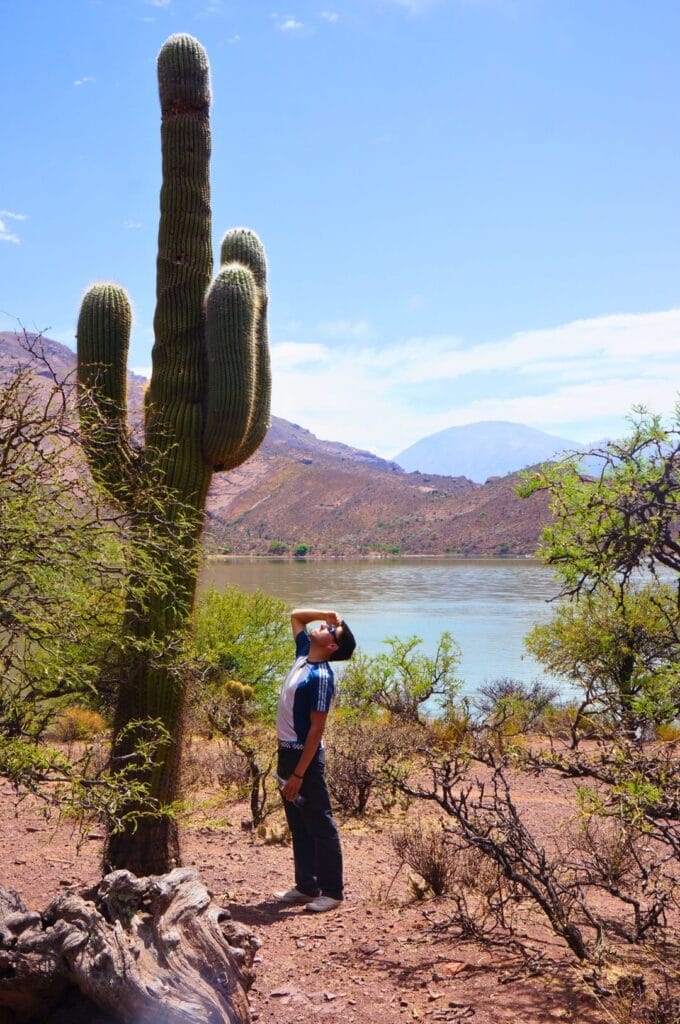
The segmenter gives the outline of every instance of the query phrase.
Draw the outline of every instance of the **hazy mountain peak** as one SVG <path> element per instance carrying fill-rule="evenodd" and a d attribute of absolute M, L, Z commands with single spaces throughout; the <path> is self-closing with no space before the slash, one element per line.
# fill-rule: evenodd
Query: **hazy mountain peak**
<path fill-rule="evenodd" d="M 565 449 L 575 449 L 583 447 L 578 442 L 547 433 L 527 425 L 505 421 L 482 421 L 448 428 L 423 438 L 394 457 L 394 461 L 406 470 L 455 476 L 463 475 L 480 484 L 492 476 L 502 476 L 549 459 Z"/>

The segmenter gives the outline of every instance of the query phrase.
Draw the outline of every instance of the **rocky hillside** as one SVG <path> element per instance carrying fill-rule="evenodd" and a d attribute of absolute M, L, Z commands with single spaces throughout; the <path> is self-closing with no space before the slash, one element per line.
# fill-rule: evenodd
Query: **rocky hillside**
<path fill-rule="evenodd" d="M 310 556 L 340 556 L 393 554 L 424 555 L 526 555 L 534 552 L 542 526 L 549 520 L 545 500 L 540 494 L 522 502 L 514 493 L 516 477 L 495 478 L 480 486 L 467 478 L 407 473 L 393 463 L 340 443 L 320 440 L 303 428 L 274 416 L 266 440 L 256 455 L 234 473 L 215 475 L 208 500 L 207 542 L 213 550 L 243 554 L 292 554 L 305 548 Z M 27 361 L 19 336 L 0 332 L 0 374 L 10 373 L 17 363 Z M 59 377 L 74 373 L 75 355 L 67 347 L 44 338 L 45 355 Z M 132 425 L 139 430 L 144 380 L 130 375 L 130 405 Z M 35 372 L 48 372 L 38 364 Z"/>

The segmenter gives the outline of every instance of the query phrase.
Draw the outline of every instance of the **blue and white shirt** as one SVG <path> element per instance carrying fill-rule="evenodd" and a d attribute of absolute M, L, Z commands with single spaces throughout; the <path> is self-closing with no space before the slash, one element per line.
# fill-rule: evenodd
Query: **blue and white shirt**
<path fill-rule="evenodd" d="M 304 629 L 295 638 L 296 648 L 296 659 L 282 685 L 279 701 L 276 725 L 278 740 L 287 746 L 302 749 L 310 727 L 312 711 L 329 712 L 334 691 L 334 675 L 328 661 L 310 663 L 306 660 L 311 646 L 309 635 Z"/>

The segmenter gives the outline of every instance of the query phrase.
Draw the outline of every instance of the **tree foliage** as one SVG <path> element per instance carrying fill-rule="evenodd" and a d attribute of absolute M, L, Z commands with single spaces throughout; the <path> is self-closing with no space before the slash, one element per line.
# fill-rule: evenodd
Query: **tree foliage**
<path fill-rule="evenodd" d="M 0 383 L 0 775 L 10 780 L 19 792 L 30 792 L 78 817 L 104 817 L 114 829 L 132 820 L 122 806 L 134 799 L 140 816 L 161 812 L 139 779 L 140 765 L 150 765 L 165 735 L 157 722 L 135 723 L 140 738 L 133 756 L 125 763 L 103 768 L 89 747 L 74 757 L 43 743 L 46 732 L 66 706 L 106 707 L 106 680 L 115 678 L 124 641 L 123 607 L 131 537 L 136 524 L 103 501 L 85 468 L 84 449 L 89 439 L 77 421 L 72 379 L 59 377 L 47 359 L 40 337 L 24 335 L 21 356 Z M 145 548 L 146 575 L 152 586 L 164 587 L 153 549 Z"/>
<path fill-rule="evenodd" d="M 403 640 L 395 636 L 383 641 L 389 650 L 372 657 L 359 652 L 348 665 L 342 677 L 339 688 L 341 706 L 348 711 L 355 711 L 364 715 L 381 709 L 403 720 L 423 723 L 427 712 L 434 713 L 438 711 L 446 715 L 452 711 L 461 686 L 456 670 L 460 659 L 460 648 L 448 632 L 442 632 L 434 656 L 425 655 L 418 650 L 423 640 L 414 636 Z"/>
<path fill-rule="evenodd" d="M 80 439 L 69 403 L 69 382 L 60 382 L 50 369 L 37 340 L 0 391 L 0 670 L 3 679 L 0 694 L 0 732 L 9 738 L 38 739 L 53 715 L 67 702 L 87 699 L 96 686 L 98 667 L 112 638 L 111 620 L 120 598 L 122 555 L 115 536 L 115 525 L 89 491 L 82 470 Z M 43 374 L 37 375 L 30 356 L 34 356 Z"/>
<path fill-rule="evenodd" d="M 671 587 L 660 585 L 648 585 L 615 593 L 603 588 L 562 605 L 549 623 L 535 626 L 526 639 L 528 649 L 551 673 L 569 678 L 582 689 L 584 710 L 601 715 L 601 729 L 622 729 L 630 736 L 648 736 L 649 727 L 674 720 L 680 707 L 680 642 L 677 632 L 677 602 Z"/>
<path fill-rule="evenodd" d="M 549 670 L 567 676 L 580 685 L 584 694 L 582 712 L 596 712 L 629 736 L 647 737 L 651 726 L 675 719 L 680 711 L 680 591 L 677 576 L 680 566 L 680 543 L 678 535 L 680 504 L 680 409 L 670 428 L 640 407 L 631 418 L 632 432 L 628 437 L 587 453 L 588 463 L 600 466 L 597 475 L 582 475 L 582 454 L 574 454 L 526 478 L 523 494 L 541 488 L 549 491 L 554 521 L 544 532 L 539 555 L 556 570 L 562 585 L 562 596 L 567 599 L 548 624 L 536 627 L 527 638 L 529 649 Z"/>
<path fill-rule="evenodd" d="M 633 416 L 631 436 L 587 453 L 588 465 L 597 464 L 601 471 L 586 476 L 582 470 L 583 452 L 573 454 L 526 477 L 523 494 L 542 489 L 549 492 L 554 521 L 544 532 L 540 554 L 558 572 L 562 600 L 551 621 L 534 629 L 527 640 L 530 651 L 552 672 L 567 677 L 579 686 L 583 696 L 571 728 L 571 746 L 554 736 L 539 744 L 499 742 L 496 734 L 527 700 L 511 681 L 500 681 L 477 702 L 483 714 L 449 751 L 429 744 L 421 752 L 430 777 L 422 770 L 414 782 L 401 784 L 409 795 L 435 803 L 448 816 L 450 835 L 498 868 L 506 895 L 496 901 L 495 924 L 511 930 L 507 899 L 529 898 L 576 957 L 599 965 L 607 954 L 603 940 L 614 931 L 633 944 L 664 935 L 679 899 L 677 865 L 680 857 L 678 743 L 654 742 L 654 727 L 678 717 L 680 698 L 678 662 L 680 627 L 677 572 L 680 568 L 678 518 L 680 415 L 669 428 L 640 408 Z M 570 835 L 566 821 L 545 844 L 513 794 L 517 770 L 575 780 L 579 815 Z M 613 912 L 601 914 L 601 893 L 606 893 Z"/>
<path fill-rule="evenodd" d="M 261 591 L 246 593 L 232 586 L 221 591 L 212 588 L 202 595 L 197 606 L 193 639 L 194 653 L 202 680 L 202 688 L 216 697 L 227 681 L 233 680 L 253 689 L 252 697 L 258 717 L 271 721 L 275 715 L 280 685 L 291 659 L 291 638 L 289 617 L 283 602 Z"/>
<path fill-rule="evenodd" d="M 544 530 L 539 555 L 557 571 L 562 581 L 565 594 L 574 595 L 592 590 L 600 585 L 610 586 L 614 580 L 626 585 L 641 568 L 656 577 L 661 569 L 680 572 L 680 404 L 670 426 L 664 426 L 661 418 L 638 406 L 631 417 L 632 432 L 623 440 L 610 442 L 587 453 L 587 464 L 596 468 L 595 474 L 585 475 L 582 469 L 583 453 L 573 453 L 526 476 L 520 491 L 523 497 L 542 489 L 549 493 L 554 522 Z"/>

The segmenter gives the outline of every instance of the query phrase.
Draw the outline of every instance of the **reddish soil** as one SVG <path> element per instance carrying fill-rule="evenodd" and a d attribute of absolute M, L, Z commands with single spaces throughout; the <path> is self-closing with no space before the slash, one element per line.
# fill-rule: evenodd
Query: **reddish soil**
<path fill-rule="evenodd" d="M 214 790 L 199 797 L 184 829 L 184 863 L 198 867 L 217 901 L 230 908 L 234 918 L 254 928 L 262 944 L 255 964 L 257 975 L 251 994 L 253 1018 L 260 1024 L 297 1024 L 301 1020 L 334 1024 L 380 1020 L 381 1024 L 418 1020 L 433 1022 L 470 1020 L 477 1024 L 543 1024 L 552 1020 L 589 1023 L 624 1020 L 612 1015 L 613 999 L 594 995 L 581 968 L 529 907 L 518 911 L 519 934 L 530 935 L 541 960 L 529 966 L 512 948 L 463 940 L 455 926 L 439 928 L 453 908 L 448 898 L 415 901 L 389 837 L 404 818 L 382 816 L 341 824 L 346 867 L 347 899 L 339 910 L 320 916 L 277 905 L 270 894 L 292 883 L 290 846 L 269 844 L 242 827 L 246 805 L 223 801 Z M 56 892 L 98 879 L 102 832 L 91 830 L 78 850 L 77 836 L 69 824 L 48 822 L 30 800 L 17 806 L 9 786 L 0 786 L 0 885 L 18 891 L 29 908 L 42 910 Z M 570 783 L 523 776 L 519 782 L 519 801 L 532 825 L 554 834 L 560 821 L 568 821 L 574 806 Z M 648 954 L 624 944 L 610 952 L 605 984 L 639 967 Z M 412 820 L 418 812 L 412 805 L 406 816 Z"/>

